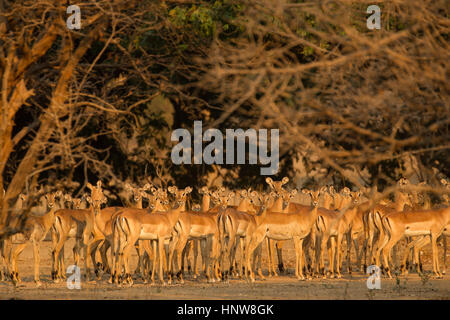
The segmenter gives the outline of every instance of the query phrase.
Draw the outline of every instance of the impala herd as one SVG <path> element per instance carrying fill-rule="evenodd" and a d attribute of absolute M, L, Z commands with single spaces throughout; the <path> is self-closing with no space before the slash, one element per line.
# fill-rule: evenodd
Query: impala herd
<path fill-rule="evenodd" d="M 263 242 L 267 251 L 268 276 L 277 276 L 274 255 L 276 250 L 279 272 L 284 270 L 282 248 L 285 240 L 293 240 L 295 251 L 295 277 L 300 280 L 316 277 L 341 278 L 344 256 L 347 272 L 352 273 L 351 249 L 355 248 L 357 269 L 364 273 L 368 265 L 378 265 L 387 277 L 392 278 L 392 270 L 398 266 L 393 250 L 398 251 L 401 238 L 407 240 L 400 268 L 402 274 L 407 273 L 410 267 L 415 266 L 419 274 L 423 272 L 419 250 L 431 242 L 433 274 L 438 278 L 442 277 L 439 265 L 437 242 L 442 238 L 444 245 L 444 274 L 446 265 L 446 237 L 450 235 L 450 213 L 448 191 L 442 195 L 441 204 L 431 208 L 431 201 L 425 194 L 405 191 L 409 180 L 401 179 L 393 200 L 372 201 L 378 191 L 368 189 L 353 191 L 346 187 L 338 192 L 333 186 L 325 186 L 315 190 L 301 190 L 310 200 L 310 206 L 291 201 L 298 194 L 296 189 L 289 191 L 284 188 L 290 179 L 286 177 L 279 181 L 266 178 L 269 188 L 267 193 L 252 190 L 226 191 L 223 187 L 213 191 L 204 186 L 198 190 L 202 197 L 201 203 L 188 208 L 188 197 L 193 190 L 190 186 L 181 190 L 174 186 L 166 190 L 147 184 L 140 188 L 125 184 L 125 188 L 133 195 L 134 207 L 101 207 L 107 202 L 100 180 L 96 185 L 86 184 L 91 193 L 77 199 L 58 191 L 42 195 L 38 206 L 26 207 L 27 195 L 20 194 L 14 209 L 18 213 L 26 212 L 21 234 L 0 239 L 0 280 L 10 279 L 17 286 L 20 282 L 17 262 L 22 252 L 31 241 L 34 251 L 34 281 L 40 286 L 40 244 L 50 233 L 52 244 L 52 280 L 56 283 L 65 279 L 64 248 L 68 239 L 74 238 L 73 257 L 75 265 L 79 265 L 82 257 L 86 280 L 91 281 L 91 265 L 98 280 L 105 274 L 109 274 L 109 283 L 133 285 L 133 279 L 129 260 L 134 249 L 139 257 L 134 275 L 140 275 L 145 283 L 150 279 L 153 284 L 157 273 L 160 283 L 184 282 L 185 261 L 196 279 L 201 268 L 208 282 L 227 281 L 233 276 L 255 282 L 254 269 L 264 279 L 261 261 Z M 449 192 L 450 184 L 444 179 L 440 181 Z M 193 267 L 189 257 L 192 249 L 194 258 Z M 143 209 L 143 199 L 147 199 L 148 207 Z M 200 254 L 202 265 L 197 265 Z M 238 205 L 229 205 L 233 201 Z"/>

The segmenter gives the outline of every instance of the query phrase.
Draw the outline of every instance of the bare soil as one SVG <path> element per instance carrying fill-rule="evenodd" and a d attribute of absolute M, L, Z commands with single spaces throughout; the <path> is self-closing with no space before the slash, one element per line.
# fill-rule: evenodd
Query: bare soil
<path fill-rule="evenodd" d="M 443 279 L 434 279 L 431 275 L 424 277 L 414 273 L 389 280 L 382 278 L 380 290 L 369 290 L 366 284 L 368 276 L 356 271 L 351 275 L 344 273 L 342 279 L 314 279 L 310 281 L 297 281 L 293 273 L 295 253 L 291 242 L 286 242 L 283 251 L 283 258 L 288 267 L 287 274 L 271 278 L 264 281 L 258 279 L 252 285 L 244 280 L 233 279 L 228 283 L 206 283 L 206 279 L 202 277 L 198 280 L 193 279 L 188 273 L 185 277 L 185 284 L 179 284 L 163 286 L 159 285 L 144 284 L 140 279 L 135 280 L 135 284 L 131 287 L 117 287 L 107 283 L 107 275 L 100 281 L 89 283 L 82 281 L 80 290 L 75 289 L 69 290 L 65 282 L 56 284 L 50 280 L 50 242 L 44 241 L 41 250 L 41 260 L 40 269 L 42 286 L 37 288 L 33 280 L 33 251 L 31 245 L 24 250 L 19 259 L 19 271 L 23 284 L 19 287 L 15 287 L 9 282 L 0 282 L 0 299 L 84 299 L 89 300 L 102 299 L 245 299 L 324 299 L 328 300 L 357 299 L 450 299 L 450 275 L 445 275 Z M 66 267 L 73 262 L 71 251 L 74 242 L 69 241 L 65 247 Z M 424 253 L 425 270 L 431 272 L 430 251 L 427 247 Z M 263 249 L 263 270 L 267 275 L 265 249 Z M 442 248 L 439 247 L 439 255 L 442 271 Z M 132 260 L 132 267 L 136 267 L 136 255 Z"/>

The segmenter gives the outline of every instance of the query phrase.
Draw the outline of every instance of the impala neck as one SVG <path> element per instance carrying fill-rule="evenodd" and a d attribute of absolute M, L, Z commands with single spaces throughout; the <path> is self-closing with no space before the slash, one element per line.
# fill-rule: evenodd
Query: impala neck
<path fill-rule="evenodd" d="M 278 196 L 278 197 L 274 202 L 271 208 L 270 207 L 270 211 L 275 212 L 282 212 L 283 210 L 283 200 L 281 196 Z"/>
<path fill-rule="evenodd" d="M 395 210 L 398 211 L 403 211 L 406 204 L 407 204 L 408 200 L 407 196 L 405 194 L 401 193 L 397 193 L 396 195 L 395 204 Z"/>
<path fill-rule="evenodd" d="M 427 196 L 426 195 L 424 202 L 423 210 L 424 209 L 426 210 L 431 209 L 431 199 Z"/>
<path fill-rule="evenodd" d="M 326 192 L 324 196 L 324 200 L 323 207 L 327 209 L 330 209 L 331 207 L 331 205 L 333 201 L 334 200 L 332 196 Z"/>
<path fill-rule="evenodd" d="M 100 208 L 97 207 L 92 204 L 91 203 L 90 210 L 91 212 L 94 216 L 94 218 L 97 217 L 100 211 Z"/>
<path fill-rule="evenodd" d="M 185 208 L 185 201 L 182 202 L 184 203 L 179 204 L 178 207 L 173 209 L 166 213 L 171 227 L 175 226 L 181 213 L 181 212 L 186 211 L 182 209 Z"/>
<path fill-rule="evenodd" d="M 265 207 L 260 214 L 253 216 L 255 217 L 255 221 L 257 226 L 261 225 L 263 221 L 266 217 L 267 211 L 267 207 Z"/>
<path fill-rule="evenodd" d="M 141 209 L 143 208 L 142 204 L 143 200 L 142 202 L 142 196 L 136 203 L 136 208 Z"/>
<path fill-rule="evenodd" d="M 250 204 L 250 200 L 246 197 L 244 197 L 240 202 L 237 208 L 238 212 L 239 211 L 247 212 L 249 210 Z"/>
<path fill-rule="evenodd" d="M 44 225 L 50 229 L 50 228 L 53 224 L 55 217 L 56 208 L 57 207 L 53 206 L 48 213 L 43 216 Z"/>
<path fill-rule="evenodd" d="M 314 224 L 314 223 L 316 220 L 318 216 L 318 204 L 317 206 L 313 206 L 313 209 L 310 214 L 312 224 Z"/>
<path fill-rule="evenodd" d="M 180 205 L 181 211 L 184 211 L 182 212 L 186 211 L 186 201 L 182 201 L 184 202 Z"/>
<path fill-rule="evenodd" d="M 210 208 L 210 198 L 211 198 L 209 194 L 205 192 L 203 195 L 202 200 L 202 211 L 205 212 L 209 210 Z"/>
<path fill-rule="evenodd" d="M 159 199 L 156 199 L 155 202 L 153 212 L 164 211 L 165 211 L 165 207 L 164 207 Z"/>

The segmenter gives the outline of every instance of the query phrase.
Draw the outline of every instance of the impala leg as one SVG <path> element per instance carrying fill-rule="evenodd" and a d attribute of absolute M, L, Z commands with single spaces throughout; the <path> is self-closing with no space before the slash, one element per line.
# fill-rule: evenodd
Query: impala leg
<path fill-rule="evenodd" d="M 15 286 L 21 283 L 21 280 L 19 276 L 17 262 L 18 258 L 22 252 L 27 246 L 29 242 L 25 242 L 25 243 L 20 244 L 12 251 L 11 260 L 12 271 L 11 278 Z"/>
<path fill-rule="evenodd" d="M 274 256 L 275 248 L 274 250 L 275 241 L 268 239 L 270 246 L 270 254 L 271 266 L 273 273 L 273 274 L 276 278 L 278 275 L 276 271 L 275 260 L 274 261 Z"/>
<path fill-rule="evenodd" d="M 285 272 L 285 269 L 282 257 L 282 249 L 284 242 L 285 241 L 277 241 L 276 244 L 277 253 L 278 261 L 278 268 L 281 274 Z"/>
<path fill-rule="evenodd" d="M 158 244 L 159 266 L 159 279 L 162 285 L 164 285 L 166 284 L 164 279 L 163 268 L 163 264 L 165 255 L 164 250 L 164 240 L 163 238 L 159 238 L 158 240 Z"/>
<path fill-rule="evenodd" d="M 55 267 L 54 274 L 52 277 L 54 281 L 55 282 L 59 282 L 61 277 L 61 275 L 65 270 L 58 269 L 61 267 L 60 260 L 61 262 L 61 256 L 63 256 L 63 252 L 61 252 L 61 248 L 62 250 L 65 242 L 67 238 L 66 236 L 62 236 L 58 241 L 54 249 L 52 254 L 54 259 L 53 264 Z"/>
<path fill-rule="evenodd" d="M 34 280 L 36 284 L 38 287 L 41 286 L 40 277 L 39 278 L 40 273 L 39 269 L 40 265 L 40 243 L 38 240 L 34 240 L 33 242 L 34 260 Z"/>
<path fill-rule="evenodd" d="M 342 256 L 341 245 L 343 240 L 343 236 L 342 234 L 338 234 L 336 241 L 336 255 L 337 253 L 336 260 L 336 276 L 337 278 L 341 278 L 341 274 L 340 272 Z"/>
<path fill-rule="evenodd" d="M 335 265 L 334 267 L 335 259 L 337 264 L 340 262 L 336 259 L 337 249 L 336 237 L 330 237 L 330 246 L 331 250 L 330 259 L 330 277 L 333 278 L 335 277 Z"/>
<path fill-rule="evenodd" d="M 446 263 L 447 247 L 447 237 L 446 235 L 442 235 L 443 239 L 443 245 L 444 249 L 443 256 L 443 263 L 444 265 L 443 272 L 441 273 L 445 274 L 446 272 Z"/>
<path fill-rule="evenodd" d="M 142 259 L 143 255 L 142 241 L 140 240 L 138 240 L 135 245 L 136 255 L 137 253 L 138 259 L 138 263 L 136 268 L 134 272 L 135 275 L 141 275 L 142 278 L 143 274 L 143 266 L 142 268 L 143 263 Z"/>
<path fill-rule="evenodd" d="M 253 252 L 252 256 L 253 260 L 253 270 L 256 269 L 258 270 L 258 276 L 259 276 L 261 280 L 266 280 L 262 272 L 261 256 L 262 248 L 262 242 L 258 244 L 258 245 Z"/>
<path fill-rule="evenodd" d="M 389 265 L 388 259 L 392 249 L 395 244 L 400 240 L 403 235 L 400 233 L 396 235 L 386 236 L 387 240 L 388 239 L 386 244 L 383 248 L 382 250 L 383 262 L 383 266 L 385 269 L 388 277 L 392 279 L 392 277 Z"/>
<path fill-rule="evenodd" d="M 437 277 L 438 278 L 442 278 L 442 274 L 440 272 L 439 261 L 438 256 L 438 252 L 437 241 L 438 235 L 432 233 L 431 235 L 432 251 L 434 263 L 433 264 L 433 271 Z"/>
<path fill-rule="evenodd" d="M 194 279 L 196 279 L 200 275 L 198 271 L 198 262 L 199 244 L 201 240 L 195 240 L 193 244 L 194 262 Z"/>

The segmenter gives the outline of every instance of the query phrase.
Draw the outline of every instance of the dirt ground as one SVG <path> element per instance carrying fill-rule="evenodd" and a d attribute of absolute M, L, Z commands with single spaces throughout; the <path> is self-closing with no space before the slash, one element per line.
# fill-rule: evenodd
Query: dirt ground
<path fill-rule="evenodd" d="M 243 280 L 232 279 L 228 284 L 224 283 L 208 284 L 203 276 L 198 280 L 193 279 L 191 275 L 186 275 L 184 285 L 178 284 L 167 286 L 144 284 L 140 279 L 135 281 L 134 287 L 117 287 L 107 283 L 105 274 L 102 280 L 95 283 L 87 283 L 82 280 L 81 289 L 69 290 L 65 282 L 56 284 L 50 281 L 50 242 L 44 241 L 41 250 L 41 262 L 40 267 L 42 286 L 38 289 L 33 282 L 33 251 L 31 246 L 27 247 L 20 257 L 19 262 L 19 272 L 23 282 L 23 286 L 16 288 L 9 282 L 0 282 L 0 299 L 85 299 L 89 300 L 104 299 L 252 299 L 329 299 L 333 300 L 352 299 L 450 299 L 450 275 L 445 275 L 443 279 L 435 279 L 431 277 L 422 277 L 415 273 L 411 273 L 406 277 L 401 276 L 395 280 L 381 279 L 381 290 L 368 290 L 366 283 L 368 277 L 360 272 L 356 272 L 352 275 L 344 273 L 342 279 L 314 279 L 310 281 L 297 281 L 293 273 L 295 253 L 291 242 L 286 242 L 283 251 L 283 256 L 288 268 L 288 274 L 268 279 L 264 281 L 257 279 L 256 283 L 250 284 Z M 66 267 L 73 262 L 71 251 L 74 242 L 69 241 L 65 247 Z M 424 251 L 425 271 L 431 271 L 429 247 Z M 442 271 L 442 248 L 439 247 L 439 255 Z M 132 257 L 132 267 L 136 267 L 136 256 Z M 263 268 L 266 268 L 265 249 L 263 255 Z M 266 275 L 268 270 L 264 269 Z"/>

